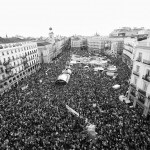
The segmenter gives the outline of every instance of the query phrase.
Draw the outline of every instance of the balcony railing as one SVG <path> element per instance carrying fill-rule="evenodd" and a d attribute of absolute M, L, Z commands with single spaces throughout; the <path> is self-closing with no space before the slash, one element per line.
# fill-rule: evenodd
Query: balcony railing
<path fill-rule="evenodd" d="M 150 75 L 145 74 L 147 75 L 143 75 L 142 79 L 148 82 L 150 82 Z"/>
<path fill-rule="evenodd" d="M 143 59 L 143 63 L 149 65 L 150 65 L 150 60 Z"/>
<path fill-rule="evenodd" d="M 130 94 L 134 96 L 135 97 L 136 97 L 136 93 L 133 91 L 131 91 Z"/>
<path fill-rule="evenodd" d="M 143 89 L 138 89 L 138 92 L 144 96 L 146 96 L 146 91 L 142 90 Z"/>
<path fill-rule="evenodd" d="M 130 84 L 132 87 L 132 88 L 136 89 L 136 85 L 132 83 Z"/>
<path fill-rule="evenodd" d="M 139 56 L 136 60 L 136 61 L 141 62 L 142 60 Z"/>
<path fill-rule="evenodd" d="M 132 54 L 132 51 L 128 49 L 124 48 L 124 50 L 125 50 Z"/>
<path fill-rule="evenodd" d="M 124 44 L 128 46 L 129 46 L 133 48 L 134 47 L 130 44 Z"/>
<path fill-rule="evenodd" d="M 135 71 L 133 71 L 133 74 L 137 76 L 139 76 L 139 72 Z"/>

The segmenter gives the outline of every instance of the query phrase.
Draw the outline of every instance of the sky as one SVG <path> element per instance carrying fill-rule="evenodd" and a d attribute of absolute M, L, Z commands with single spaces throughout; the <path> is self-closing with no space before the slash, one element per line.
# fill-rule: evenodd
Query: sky
<path fill-rule="evenodd" d="M 43 36 L 48 38 L 49 27 L 52 27 L 54 34 L 54 36 L 59 35 L 66 36 L 79 35 L 90 36 L 95 34 L 96 32 L 101 35 L 108 35 L 115 29 L 123 27 L 145 27 L 146 29 L 150 28 L 150 0 L 1 0 L 0 5 L 0 36 L 3 37 L 7 36 L 9 37 L 17 35 L 37 37 Z"/>

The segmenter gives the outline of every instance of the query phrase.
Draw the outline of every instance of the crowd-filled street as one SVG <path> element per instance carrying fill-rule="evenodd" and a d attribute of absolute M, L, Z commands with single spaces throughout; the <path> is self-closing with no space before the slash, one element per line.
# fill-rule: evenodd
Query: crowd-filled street
<path fill-rule="evenodd" d="M 50 150 L 146 150 L 150 149 L 150 121 L 144 118 L 138 108 L 130 108 L 119 100 L 119 95 L 125 95 L 128 90 L 129 85 L 130 71 L 126 65 L 122 62 L 121 58 L 117 58 L 107 57 L 110 61 L 109 63 L 116 66 L 118 75 L 115 79 L 106 75 L 105 71 L 101 72 L 101 71 L 94 72 L 91 64 L 88 70 L 84 68 L 85 64 L 78 63 L 72 66 L 72 73 L 69 82 L 64 86 L 54 85 L 57 78 L 65 68 L 66 64 L 70 61 L 72 53 L 73 54 L 87 57 L 94 54 L 90 54 L 86 51 L 78 49 L 71 50 L 67 49 L 57 58 L 49 64 L 41 64 L 41 69 L 37 72 L 33 74 L 23 81 L 19 83 L 18 87 L 13 89 L 9 92 L 0 97 L 0 149 L 21 150 L 37 149 L 41 150 L 45 149 Z M 91 139 L 86 131 L 84 119 L 80 119 L 72 114 L 66 109 L 65 105 L 68 105 L 91 123 L 95 125 L 97 134 L 96 139 Z M 116 84 L 122 85 L 117 91 L 111 87 Z M 20 89 L 22 84 L 27 84 L 28 88 L 24 90 Z"/>

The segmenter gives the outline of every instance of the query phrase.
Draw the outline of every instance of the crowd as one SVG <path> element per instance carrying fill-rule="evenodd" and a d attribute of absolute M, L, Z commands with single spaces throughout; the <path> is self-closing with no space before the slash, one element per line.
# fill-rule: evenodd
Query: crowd
<path fill-rule="evenodd" d="M 123 103 L 119 101 L 118 97 L 123 94 L 125 95 L 129 87 L 128 82 L 130 75 L 130 71 L 120 58 L 109 58 L 112 64 L 118 67 L 118 75 L 115 80 L 111 77 L 107 76 L 105 72 L 94 72 L 92 66 L 87 70 L 83 69 L 84 64 L 76 64 L 72 66 L 72 72 L 70 80 L 68 84 L 64 86 L 59 86 L 55 85 L 55 81 L 65 67 L 67 62 L 70 61 L 71 54 L 77 54 L 83 56 L 87 56 L 92 55 L 87 52 L 76 49 L 74 50 L 67 50 L 49 64 L 42 64 L 40 70 L 29 77 L 22 82 L 15 88 L 3 95 L 0 100 L 0 149 L 21 150 L 37 149 L 41 150 L 45 149 L 52 150 L 146 150 L 150 149 L 150 121 L 149 121 L 142 117 L 142 114 L 139 109 L 135 108 L 131 109 Z M 65 106 L 65 103 L 79 113 L 83 118 L 87 118 L 89 122 L 95 125 L 97 134 L 96 139 L 91 139 L 86 131 L 85 124 L 85 120 L 77 117 L 68 112 Z M 120 84 L 121 88 L 117 90 L 111 89 L 114 84 Z M 20 88 L 22 84 L 27 84 L 28 88 L 24 90 Z"/>

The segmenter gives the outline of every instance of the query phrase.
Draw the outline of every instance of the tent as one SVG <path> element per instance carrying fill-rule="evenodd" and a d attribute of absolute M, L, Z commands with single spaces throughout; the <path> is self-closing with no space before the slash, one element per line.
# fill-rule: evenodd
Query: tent
<path fill-rule="evenodd" d="M 70 76 L 69 74 L 64 73 L 60 75 L 59 75 L 57 79 L 56 84 L 63 85 L 67 84 L 69 82 Z"/>
<path fill-rule="evenodd" d="M 114 89 L 119 89 L 120 87 L 121 86 L 117 84 L 111 87 Z"/>

